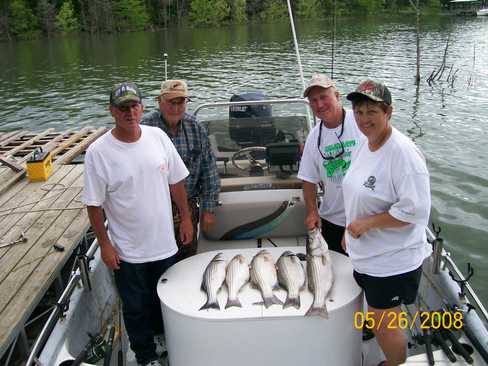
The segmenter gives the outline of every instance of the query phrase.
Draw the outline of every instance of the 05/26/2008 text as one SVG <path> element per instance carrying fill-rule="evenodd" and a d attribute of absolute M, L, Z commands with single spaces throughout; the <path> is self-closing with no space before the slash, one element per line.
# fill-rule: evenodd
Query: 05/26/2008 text
<path fill-rule="evenodd" d="M 397 328 L 404 329 L 412 329 L 416 327 L 420 329 L 454 329 L 458 330 L 462 328 L 463 324 L 463 313 L 458 311 L 453 312 L 443 311 L 418 311 L 411 313 L 405 311 L 397 312 L 392 312 L 384 311 L 379 318 L 374 316 L 374 312 L 356 312 L 354 315 L 354 328 L 361 329 L 364 327 L 371 330 L 379 329 L 385 326 L 389 329 L 393 329 Z"/>

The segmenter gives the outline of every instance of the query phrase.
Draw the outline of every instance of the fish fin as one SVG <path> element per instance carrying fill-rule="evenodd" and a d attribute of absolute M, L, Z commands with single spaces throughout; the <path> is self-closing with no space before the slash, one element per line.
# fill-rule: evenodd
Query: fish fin
<path fill-rule="evenodd" d="M 208 301 L 198 310 L 212 309 L 221 310 L 220 307 L 219 303 L 217 301 L 213 302 L 208 302 Z"/>
<path fill-rule="evenodd" d="M 237 307 L 242 308 L 242 306 L 239 300 L 239 299 L 235 298 L 237 299 L 230 300 L 232 299 L 228 299 L 225 308 L 226 309 L 230 307 Z"/>
<path fill-rule="evenodd" d="M 264 306 L 267 308 L 275 304 L 276 305 L 283 305 L 283 302 L 273 294 L 271 297 L 265 298 L 264 299 Z"/>
<path fill-rule="evenodd" d="M 323 318 L 328 319 L 329 318 L 328 311 L 325 303 L 323 307 L 315 307 L 314 308 L 313 303 L 310 308 L 305 315 L 306 316 L 319 316 Z"/>
<path fill-rule="evenodd" d="M 301 305 L 300 302 L 300 298 L 299 296 L 295 298 L 293 298 L 287 297 L 287 298 L 283 306 L 283 309 L 285 309 L 289 307 L 294 307 L 297 309 L 299 309 Z"/>
<path fill-rule="evenodd" d="M 206 290 L 205 281 L 202 281 L 200 289 L 205 292 Z"/>

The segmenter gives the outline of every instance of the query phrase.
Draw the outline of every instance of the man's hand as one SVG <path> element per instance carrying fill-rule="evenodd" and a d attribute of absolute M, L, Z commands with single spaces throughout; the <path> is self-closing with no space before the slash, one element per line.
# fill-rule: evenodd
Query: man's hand
<path fill-rule="evenodd" d="M 101 257 L 103 261 L 110 269 L 114 270 L 118 270 L 120 267 L 119 268 L 120 262 L 120 258 L 116 250 L 110 242 L 100 245 L 101 251 Z"/>
<path fill-rule="evenodd" d="M 350 223 L 346 228 L 349 233 L 352 237 L 356 239 L 371 229 L 370 224 L 370 220 L 367 218 L 363 218 L 361 219 L 357 219 Z"/>
<path fill-rule="evenodd" d="M 314 211 L 314 212 L 307 214 L 306 219 L 305 217 L 304 223 L 305 225 L 308 230 L 312 230 L 316 228 L 320 228 L 321 226 L 321 220 L 319 215 L 317 211 Z"/>
<path fill-rule="evenodd" d="M 200 224 L 201 229 L 205 232 L 206 232 L 214 225 L 216 220 L 215 217 L 214 213 L 209 212 L 207 211 L 203 211 Z"/>
<path fill-rule="evenodd" d="M 183 245 L 187 245 L 188 244 L 192 241 L 193 237 L 194 230 L 191 218 L 189 217 L 187 218 L 181 218 L 179 229 L 180 240 Z"/>

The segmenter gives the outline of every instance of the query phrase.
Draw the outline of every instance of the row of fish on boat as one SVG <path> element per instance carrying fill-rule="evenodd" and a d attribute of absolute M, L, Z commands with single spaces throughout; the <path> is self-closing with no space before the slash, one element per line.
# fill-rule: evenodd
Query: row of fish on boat
<path fill-rule="evenodd" d="M 255 304 L 263 305 L 267 308 L 273 305 L 282 305 L 283 309 L 293 307 L 297 309 L 301 308 L 300 292 L 306 289 L 308 282 L 308 287 L 313 296 L 313 302 L 305 315 L 310 316 L 316 315 L 327 318 L 328 316 L 326 300 L 333 283 L 333 271 L 328 246 L 318 229 L 309 232 L 309 238 L 306 248 L 307 254 L 300 253 L 296 254 L 288 250 L 283 252 L 275 264 L 271 253 L 266 250 L 262 250 L 255 255 L 249 265 L 243 255 L 239 254 L 233 257 L 227 265 L 222 253 L 218 253 L 210 262 L 204 271 L 201 289 L 207 294 L 207 301 L 199 310 L 212 309 L 221 310 L 217 296 L 223 285 L 227 287 L 228 298 L 225 308 L 234 307 L 242 307 L 239 297 L 239 293 L 247 283 L 260 291 L 263 301 Z M 284 303 L 272 292 L 280 288 L 286 289 L 287 297 Z M 302 262 L 303 258 L 306 262 L 306 271 Z"/>

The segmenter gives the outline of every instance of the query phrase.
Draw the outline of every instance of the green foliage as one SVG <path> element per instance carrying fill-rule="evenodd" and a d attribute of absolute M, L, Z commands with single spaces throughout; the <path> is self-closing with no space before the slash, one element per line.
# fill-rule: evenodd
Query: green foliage
<path fill-rule="evenodd" d="M 12 0 L 9 6 L 9 15 L 10 33 L 14 35 L 19 37 L 26 38 L 33 36 L 36 30 L 38 25 L 37 20 L 32 11 L 27 5 L 24 0 Z"/>
<path fill-rule="evenodd" d="M 286 2 L 279 0 L 268 0 L 266 6 L 264 10 L 261 14 L 261 18 L 267 21 L 279 20 L 288 16 L 288 11 Z"/>
<path fill-rule="evenodd" d="M 193 24 L 198 26 L 207 25 L 212 25 L 216 26 L 220 25 L 223 21 L 229 17 L 230 13 L 230 8 L 225 0 L 191 0 L 190 9 L 190 19 Z"/>
<path fill-rule="evenodd" d="M 324 10 L 319 0 L 299 0 L 297 6 L 296 13 L 298 17 L 309 18 L 307 19 L 314 18 L 319 18 L 323 16 Z"/>
<path fill-rule="evenodd" d="M 75 14 L 72 4 L 70 0 L 64 2 L 60 9 L 59 13 L 56 17 L 56 25 L 58 29 L 64 33 L 69 33 L 74 32 L 79 30 L 79 21 Z"/>
<path fill-rule="evenodd" d="M 116 28 L 120 31 L 132 31 L 141 30 L 145 29 L 148 25 L 149 19 L 143 0 L 118 0 L 115 5 L 116 24 Z"/>
<path fill-rule="evenodd" d="M 242 23 L 246 21 L 247 20 L 246 7 L 246 0 L 227 0 L 229 4 L 230 8 L 230 16 L 231 18 L 234 23 Z"/>
<path fill-rule="evenodd" d="M 356 8 L 359 12 L 363 12 L 369 14 L 374 14 L 383 10 L 384 6 L 384 1 L 382 0 L 356 0 Z"/>

